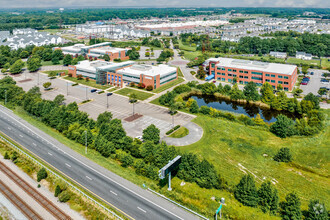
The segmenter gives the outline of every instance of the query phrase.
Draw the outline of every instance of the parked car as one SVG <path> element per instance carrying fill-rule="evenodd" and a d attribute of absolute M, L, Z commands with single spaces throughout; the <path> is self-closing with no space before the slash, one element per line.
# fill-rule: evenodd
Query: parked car
<path fill-rule="evenodd" d="M 108 95 L 106 96 L 110 96 L 114 94 L 111 92 L 106 94 Z"/>
<path fill-rule="evenodd" d="M 326 89 L 328 92 L 330 89 L 329 87 L 328 87 L 320 87 L 320 89 Z"/>
<path fill-rule="evenodd" d="M 301 85 L 307 85 L 309 83 L 307 81 L 303 81 L 302 80 Z"/>
<path fill-rule="evenodd" d="M 304 76 L 303 81 L 305 80 L 306 81 L 310 81 L 310 78 L 306 77 L 305 78 Z"/>
<path fill-rule="evenodd" d="M 314 72 L 311 72 L 310 75 L 314 75 Z"/>
<path fill-rule="evenodd" d="M 93 93 L 97 91 L 97 89 L 91 89 L 91 93 Z"/>

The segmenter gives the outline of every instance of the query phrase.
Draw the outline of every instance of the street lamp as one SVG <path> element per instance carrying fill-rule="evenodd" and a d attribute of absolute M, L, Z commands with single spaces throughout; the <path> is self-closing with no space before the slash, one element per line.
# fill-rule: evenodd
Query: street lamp
<path fill-rule="evenodd" d="M 67 97 L 68 95 L 68 87 L 69 83 L 67 81 Z"/>
<path fill-rule="evenodd" d="M 109 106 L 108 100 L 109 96 L 113 95 L 111 94 L 113 93 L 107 93 L 107 110 Z"/>
<path fill-rule="evenodd" d="M 87 94 L 88 90 L 87 86 L 86 88 L 86 100 L 88 100 Z"/>

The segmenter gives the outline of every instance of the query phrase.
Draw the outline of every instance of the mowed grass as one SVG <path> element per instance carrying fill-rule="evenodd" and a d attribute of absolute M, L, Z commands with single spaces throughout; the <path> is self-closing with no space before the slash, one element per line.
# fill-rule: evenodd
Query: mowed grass
<path fill-rule="evenodd" d="M 265 180 L 269 180 L 274 182 L 276 187 L 279 191 L 280 199 L 283 200 L 286 194 L 292 192 L 296 192 L 302 200 L 302 207 L 306 209 L 310 199 L 319 199 L 330 208 L 330 182 L 329 178 L 330 156 L 329 145 L 330 147 L 330 131 L 329 126 L 321 133 L 313 137 L 294 137 L 283 139 L 277 137 L 268 131 L 243 125 L 235 122 L 203 116 L 197 116 L 193 121 L 201 126 L 204 130 L 204 134 L 201 140 L 194 144 L 177 148 L 183 151 L 194 153 L 210 161 L 231 186 L 235 186 L 246 172 L 255 175 L 258 187 Z M 293 163 L 288 164 L 275 162 L 272 158 L 281 147 L 289 147 L 293 157 Z M 230 203 L 234 202 L 232 198 L 227 198 L 226 203 Z M 326 114 L 330 115 L 329 109 Z"/>
<path fill-rule="evenodd" d="M 62 77 L 66 80 L 73 81 L 71 82 L 77 83 L 88 86 L 95 88 L 104 90 L 113 87 L 110 85 L 103 85 L 97 84 L 95 80 L 89 79 L 91 80 L 87 81 L 84 79 L 80 79 L 80 80 L 74 77 L 64 76 L 66 77 Z"/>
<path fill-rule="evenodd" d="M 174 138 L 181 138 L 188 135 L 189 134 L 189 130 L 186 128 L 182 126 L 177 130 L 175 131 L 170 135 L 169 136 L 169 137 Z"/>
<path fill-rule="evenodd" d="M 182 41 L 183 40 L 178 40 L 179 42 L 179 49 L 181 50 L 192 51 L 196 51 L 196 46 L 194 47 L 187 44 L 183 44 Z"/>
<path fill-rule="evenodd" d="M 41 64 L 43 66 L 48 66 L 59 65 L 63 65 L 63 60 L 61 60 L 60 59 L 59 64 L 53 64 L 52 61 L 42 61 Z"/>
<path fill-rule="evenodd" d="M 50 71 L 41 71 L 44 73 L 48 74 L 52 72 L 60 73 L 65 72 L 66 76 L 68 74 L 68 70 L 54 70 Z"/>
<path fill-rule="evenodd" d="M 114 93 L 126 96 L 128 96 L 129 98 L 130 94 L 135 93 L 137 97 L 138 100 L 144 100 L 154 95 L 154 94 L 141 91 L 140 91 L 133 89 L 128 88 L 124 88 L 119 90 L 114 92 Z"/>
<path fill-rule="evenodd" d="M 177 77 L 179 78 L 166 84 L 160 87 L 153 90 L 152 92 L 159 93 L 179 84 L 185 81 L 183 78 L 179 77 Z"/>

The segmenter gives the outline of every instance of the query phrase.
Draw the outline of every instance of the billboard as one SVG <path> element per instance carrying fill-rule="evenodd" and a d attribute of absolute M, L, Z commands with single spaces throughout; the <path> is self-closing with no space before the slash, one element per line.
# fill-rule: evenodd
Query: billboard
<path fill-rule="evenodd" d="M 181 160 L 181 156 L 179 155 L 176 157 L 166 165 L 162 168 L 159 171 L 159 177 L 162 179 L 164 179 L 168 173 L 169 173 L 173 170 L 180 164 Z"/>

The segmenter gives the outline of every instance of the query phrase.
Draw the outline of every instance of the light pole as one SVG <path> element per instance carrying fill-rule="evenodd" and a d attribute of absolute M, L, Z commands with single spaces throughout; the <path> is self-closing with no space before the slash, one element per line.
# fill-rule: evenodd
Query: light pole
<path fill-rule="evenodd" d="M 111 94 L 113 93 L 107 93 L 107 110 L 109 106 L 108 100 L 109 96 L 113 95 Z"/>
<path fill-rule="evenodd" d="M 68 87 L 69 83 L 67 81 L 67 97 L 68 95 Z"/>
<path fill-rule="evenodd" d="M 88 99 L 87 94 L 88 90 L 87 86 L 86 88 L 86 102 Z"/>
<path fill-rule="evenodd" d="M 87 130 L 84 131 L 85 135 L 85 154 L 87 154 Z"/>

